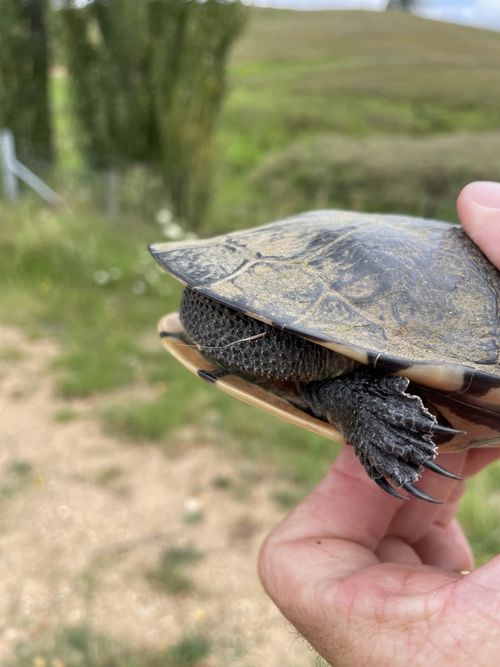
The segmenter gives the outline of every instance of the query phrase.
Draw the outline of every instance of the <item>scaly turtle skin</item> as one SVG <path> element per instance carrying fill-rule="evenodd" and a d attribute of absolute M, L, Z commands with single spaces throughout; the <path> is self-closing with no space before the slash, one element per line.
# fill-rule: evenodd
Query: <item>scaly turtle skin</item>
<path fill-rule="evenodd" d="M 452 476 L 433 462 L 438 451 L 456 451 L 470 447 L 500 445 L 500 354 L 498 304 L 500 297 L 500 275 L 458 226 L 436 221 L 390 215 L 373 215 L 336 211 L 320 211 L 303 214 L 259 228 L 205 240 L 153 245 L 150 252 L 163 268 L 186 285 L 180 309 L 180 321 L 168 317 L 160 333 L 177 341 L 168 348 L 188 366 L 237 396 L 260 405 L 315 431 L 324 432 L 327 424 L 352 446 L 371 478 L 387 491 L 399 496 L 390 483 L 427 500 L 433 500 L 415 486 L 424 467 Z"/>

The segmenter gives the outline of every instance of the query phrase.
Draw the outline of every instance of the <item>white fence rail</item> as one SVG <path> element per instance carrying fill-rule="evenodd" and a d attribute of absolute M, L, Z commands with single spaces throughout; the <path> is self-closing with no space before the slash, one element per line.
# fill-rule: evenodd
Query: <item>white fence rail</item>
<path fill-rule="evenodd" d="M 0 129 L 0 169 L 2 173 L 2 181 L 4 194 L 6 199 L 12 201 L 16 200 L 19 196 L 18 179 L 22 181 L 48 203 L 54 205 L 61 203 L 61 197 L 54 191 L 35 174 L 16 158 L 14 137 L 11 130 L 7 129 Z"/>

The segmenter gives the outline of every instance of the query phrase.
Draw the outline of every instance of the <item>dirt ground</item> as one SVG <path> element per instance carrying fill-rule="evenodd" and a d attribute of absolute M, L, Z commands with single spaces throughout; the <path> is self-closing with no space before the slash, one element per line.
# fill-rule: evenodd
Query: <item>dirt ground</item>
<path fill-rule="evenodd" d="M 98 398 L 71 404 L 54 397 L 49 366 L 57 351 L 48 341 L 29 341 L 16 330 L 0 326 L 0 662 L 12 657 L 18 641 L 36 641 L 40 635 L 70 625 L 87 623 L 100 632 L 136 648 L 164 648 L 193 630 L 208 636 L 213 648 L 206 666 L 293 667 L 313 664 L 315 659 L 307 645 L 290 628 L 261 590 L 255 571 L 259 543 L 282 513 L 271 499 L 271 479 L 250 464 L 228 460 L 214 446 L 193 446 L 174 458 L 167 458 L 157 446 L 124 444 L 104 434 L 96 421 L 87 414 Z M 157 566 L 166 547 L 195 547 L 204 557 L 188 567 L 193 589 L 181 595 L 163 591 L 149 581 L 145 572 Z M 78 417 L 64 420 L 75 411 Z"/>

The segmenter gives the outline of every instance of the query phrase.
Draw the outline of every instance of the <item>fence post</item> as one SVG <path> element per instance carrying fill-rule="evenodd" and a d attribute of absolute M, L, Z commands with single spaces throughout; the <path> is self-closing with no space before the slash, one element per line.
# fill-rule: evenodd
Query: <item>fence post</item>
<path fill-rule="evenodd" d="M 48 203 L 54 205 L 62 201 L 60 196 L 54 191 L 35 174 L 16 158 L 14 138 L 11 130 L 5 128 L 0 131 L 0 165 L 2 173 L 3 187 L 6 199 L 12 201 L 18 199 L 18 185 L 17 178 L 22 181 Z"/>
<path fill-rule="evenodd" d="M 19 161 L 16 158 L 13 166 L 15 175 L 19 178 L 49 204 L 54 205 L 61 202 L 61 197 L 55 192 L 30 170 Z"/>
<path fill-rule="evenodd" d="M 105 206 L 106 212 L 109 217 L 116 218 L 120 212 L 120 207 L 121 179 L 120 174 L 116 168 L 112 168 L 104 173 L 105 201 Z"/>
<path fill-rule="evenodd" d="M 15 201 L 18 197 L 18 185 L 15 170 L 16 160 L 14 139 L 12 131 L 8 129 L 0 129 L 0 161 L 2 176 L 3 188 L 6 199 L 10 201 Z"/>

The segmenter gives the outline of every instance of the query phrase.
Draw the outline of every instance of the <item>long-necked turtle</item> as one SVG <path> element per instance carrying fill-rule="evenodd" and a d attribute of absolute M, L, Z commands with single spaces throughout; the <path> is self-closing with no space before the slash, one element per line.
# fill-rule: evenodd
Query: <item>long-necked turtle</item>
<path fill-rule="evenodd" d="M 168 349 L 193 371 L 230 393 L 307 428 L 352 445 L 370 477 L 385 490 L 401 498 L 390 482 L 425 500 L 435 500 L 415 486 L 424 468 L 454 476 L 433 462 L 438 451 L 457 451 L 468 447 L 500 445 L 500 325 L 499 321 L 500 275 L 458 226 L 437 221 L 392 215 L 373 215 L 327 210 L 302 214 L 258 228 L 227 234 L 212 239 L 152 245 L 150 251 L 162 267 L 185 285 L 179 314 L 169 315 L 160 322 L 160 333 Z"/>

